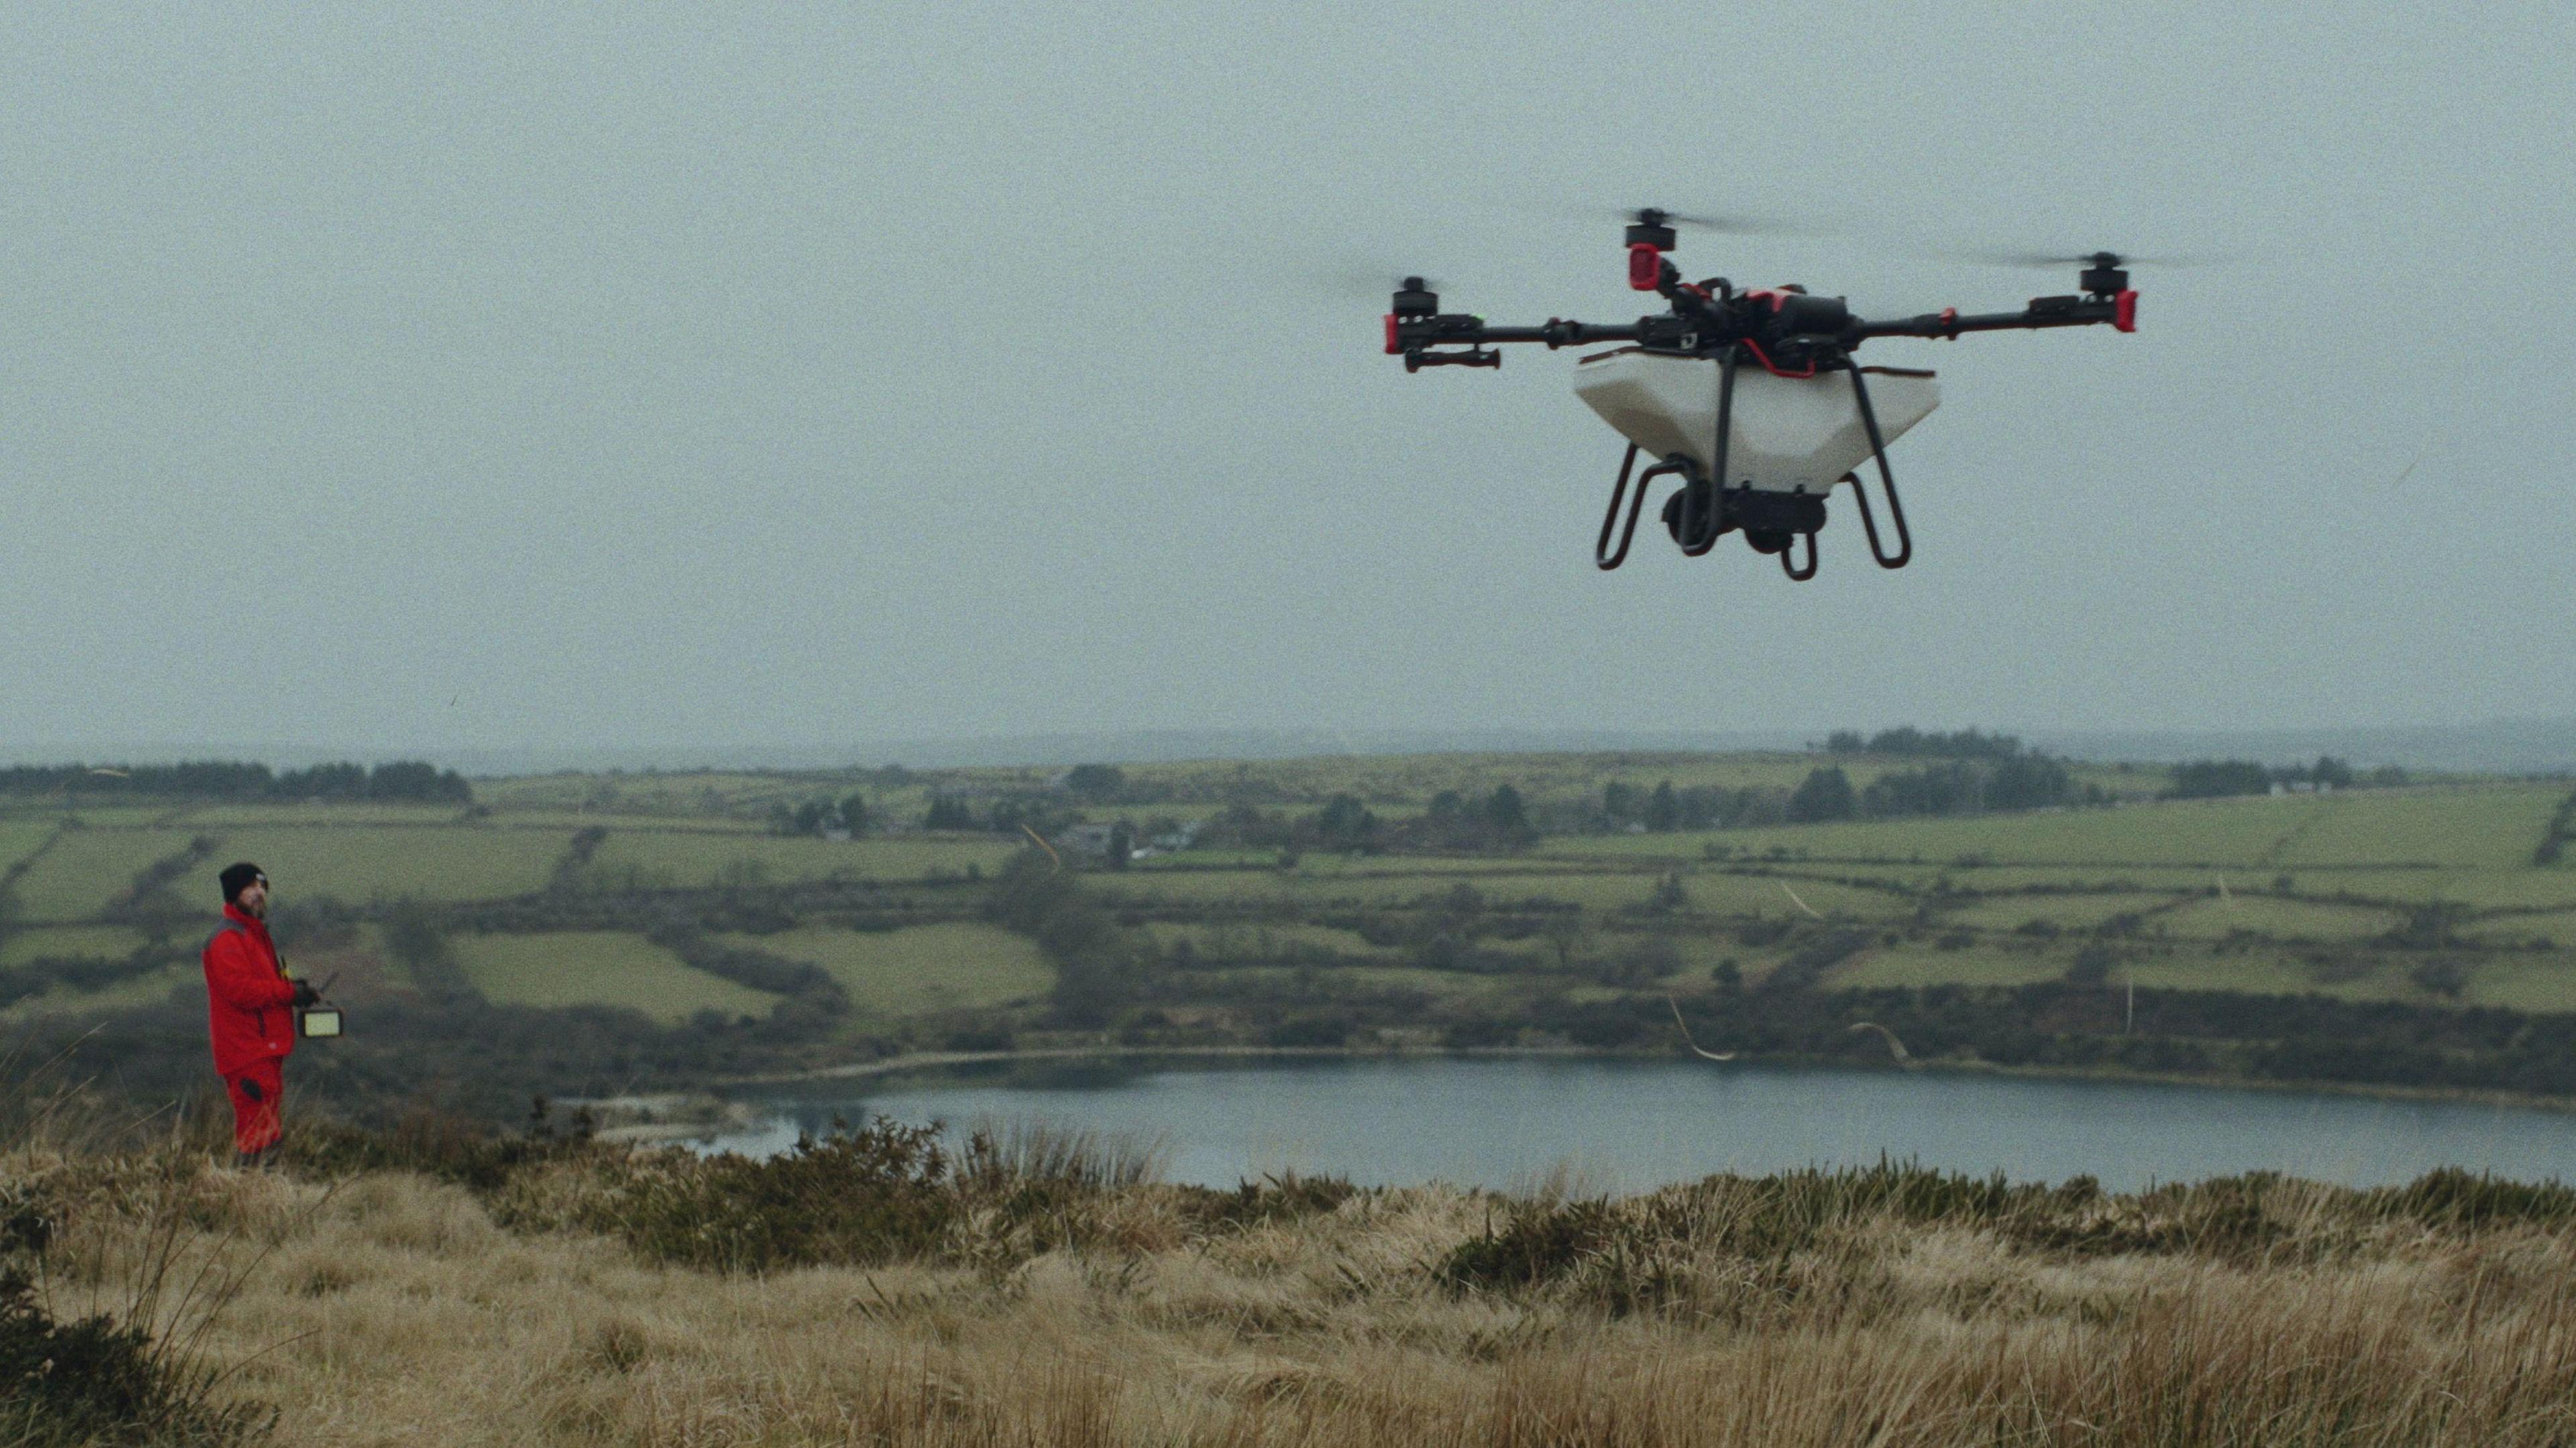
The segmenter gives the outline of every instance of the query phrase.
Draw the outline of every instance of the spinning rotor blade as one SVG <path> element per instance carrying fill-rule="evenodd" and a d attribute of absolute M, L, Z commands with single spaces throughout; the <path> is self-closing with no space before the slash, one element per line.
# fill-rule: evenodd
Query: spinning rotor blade
<path fill-rule="evenodd" d="M 1443 280 L 1416 271 L 1378 266 L 1372 263 L 1354 263 L 1344 267 L 1322 271 L 1309 276 L 1307 280 L 1314 289 L 1338 298 L 1383 301 L 1393 292 L 1405 288 L 1410 281 L 1417 281 L 1434 293 L 1446 289 Z"/>
<path fill-rule="evenodd" d="M 1586 220 L 1614 220 L 1625 223 L 1667 226 L 1726 235 L 1761 235 L 1814 238 L 1832 234 L 1827 229 L 1741 214 L 1725 216 L 1676 212 L 1654 207 L 1612 209 L 1588 208 L 1581 213 Z"/>
<path fill-rule="evenodd" d="M 1947 259 L 1992 266 L 2053 269 L 2071 266 L 2106 265 L 2117 268 L 2138 265 L 2182 268 L 2228 264 L 2238 259 L 2231 253 L 2161 253 L 2150 257 L 2109 251 L 2080 254 L 1998 250 L 1945 250 L 1939 254 Z"/>

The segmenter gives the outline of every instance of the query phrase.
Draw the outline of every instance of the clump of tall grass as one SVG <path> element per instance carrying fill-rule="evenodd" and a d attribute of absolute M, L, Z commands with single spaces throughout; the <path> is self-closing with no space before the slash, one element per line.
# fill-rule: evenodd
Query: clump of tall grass
<path fill-rule="evenodd" d="M 264 1438 L 274 1415 L 256 1403 L 232 1401 L 223 1392 L 225 1369 L 204 1351 L 207 1339 L 260 1260 L 187 1118 L 156 1133 L 105 1118 L 81 1095 L 0 1063 L 0 1443 L 27 1448 L 138 1444 L 220 1448 Z M 88 1299 L 67 1309 L 66 1295 Z"/>

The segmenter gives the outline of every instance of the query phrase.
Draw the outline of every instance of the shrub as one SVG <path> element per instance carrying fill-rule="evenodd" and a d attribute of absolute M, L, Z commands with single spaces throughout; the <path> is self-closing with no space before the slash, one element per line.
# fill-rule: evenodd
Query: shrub
<path fill-rule="evenodd" d="M 605 1157 L 505 1196 L 495 1214 L 508 1226 L 572 1225 L 616 1235 L 648 1259 L 732 1272 L 759 1272 L 824 1263 L 869 1265 L 933 1252 L 956 1212 L 956 1200 L 946 1188 L 951 1160 L 938 1143 L 939 1127 L 909 1127 L 881 1117 L 868 1127 L 800 1138 L 789 1151 L 763 1160 L 730 1153 L 701 1157 L 677 1150 Z"/>
<path fill-rule="evenodd" d="M 182 1367 L 143 1329 L 100 1314 L 71 1323 L 58 1322 L 39 1300 L 32 1278 L 15 1266 L 0 1270 L 0 1438 L 17 1448 L 136 1444 L 222 1445 L 250 1439 L 268 1424 L 270 1413 L 253 1405 L 214 1405 L 204 1374 Z"/>

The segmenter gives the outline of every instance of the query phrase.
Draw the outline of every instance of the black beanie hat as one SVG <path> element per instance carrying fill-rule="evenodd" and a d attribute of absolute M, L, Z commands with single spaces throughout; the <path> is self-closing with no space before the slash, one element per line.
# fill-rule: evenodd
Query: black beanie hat
<path fill-rule="evenodd" d="M 256 865 L 248 862 L 240 862 L 229 866 L 221 872 L 219 878 L 225 903 L 229 905 L 236 902 L 241 891 L 253 882 L 265 880 L 264 872 Z"/>

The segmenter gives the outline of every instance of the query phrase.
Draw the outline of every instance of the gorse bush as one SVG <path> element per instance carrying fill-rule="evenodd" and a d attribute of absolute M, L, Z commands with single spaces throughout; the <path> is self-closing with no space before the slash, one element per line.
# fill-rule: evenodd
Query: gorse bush
<path fill-rule="evenodd" d="M 764 1159 L 729 1153 L 703 1156 L 675 1150 L 614 1154 L 513 1184 L 500 1203 L 503 1224 L 526 1227 L 573 1226 L 614 1235 L 651 1260 L 733 1272 L 756 1272 L 823 1263 L 865 1265 L 934 1254 L 959 1206 L 949 1155 L 938 1145 L 939 1128 L 905 1126 L 881 1118 L 868 1127 L 800 1138 L 789 1151 Z"/>
<path fill-rule="evenodd" d="M 175 1364 L 148 1332 L 102 1313 L 59 1323 L 39 1299 L 35 1283 L 22 1267 L 0 1268 L 0 1442 L 15 1448 L 102 1448 L 106 1445 L 228 1445 L 260 1437 L 268 1416 L 254 1405 L 222 1406 L 208 1401 L 205 1378 Z"/>
<path fill-rule="evenodd" d="M 1911 1231 L 1946 1227 L 1981 1233 L 2012 1249 L 2069 1261 L 2133 1255 L 2186 1257 L 2246 1266 L 2287 1266 L 2352 1255 L 2390 1237 L 2437 1233 L 2461 1238 L 2499 1229 L 2576 1226 L 2576 1186 L 2518 1183 L 2446 1168 L 2399 1187 L 2352 1191 L 2261 1172 L 2114 1196 L 2083 1176 L 2053 1187 L 1882 1162 L 1867 1168 L 1792 1171 L 1764 1177 L 1717 1176 L 1620 1201 L 1498 1201 L 1480 1233 L 1454 1245 L 1431 1265 L 1432 1280 L 1453 1292 L 1553 1295 L 1618 1313 L 1684 1305 L 1737 1317 L 1759 1303 L 1711 1301 L 1711 1291 L 1739 1298 L 1752 1287 L 1774 1307 L 1794 1302 L 1806 1277 L 1796 1264 L 1845 1259 Z"/>
<path fill-rule="evenodd" d="M 1089 1133 L 1030 1127 L 975 1131 L 953 1152 L 943 1142 L 944 1128 L 879 1120 L 802 1138 L 788 1151 L 767 1158 L 566 1144 L 519 1156 L 490 1198 L 500 1222 L 529 1233 L 568 1228 L 613 1235 L 648 1260 L 732 1273 L 756 1273 L 819 1265 L 874 1266 L 907 1259 L 1004 1269 L 1044 1252 L 1126 1239 L 1140 1215 L 1184 1236 L 1286 1222 L 1333 1210 L 1358 1191 L 1339 1179 L 1269 1178 L 1227 1191 L 1156 1184 L 1159 1150 Z M 474 1182 L 473 1167 L 503 1159 L 500 1147 L 460 1155 L 454 1179 Z"/>

